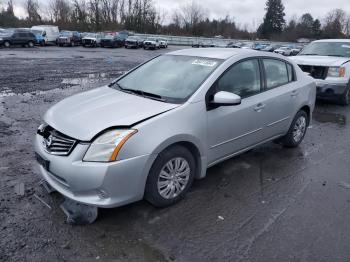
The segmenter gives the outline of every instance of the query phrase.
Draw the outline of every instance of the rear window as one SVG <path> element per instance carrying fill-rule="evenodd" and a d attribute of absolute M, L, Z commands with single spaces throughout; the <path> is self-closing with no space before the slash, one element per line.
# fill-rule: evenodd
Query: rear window
<path fill-rule="evenodd" d="M 266 77 L 266 87 L 267 89 L 271 89 L 288 83 L 293 80 L 289 76 L 288 70 L 287 69 L 288 67 L 286 63 L 280 60 L 274 59 L 263 59 L 263 63 Z M 292 71 L 292 68 L 288 69 Z M 292 72 L 291 75 L 292 77 Z"/>

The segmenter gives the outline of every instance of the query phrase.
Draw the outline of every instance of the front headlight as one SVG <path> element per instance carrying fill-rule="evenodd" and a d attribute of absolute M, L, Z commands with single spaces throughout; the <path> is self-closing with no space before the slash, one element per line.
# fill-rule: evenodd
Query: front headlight
<path fill-rule="evenodd" d="M 90 146 L 83 159 L 83 161 L 96 162 L 110 162 L 115 161 L 121 148 L 130 137 L 138 131 L 133 129 L 128 130 L 124 129 L 118 129 L 116 130 L 108 131 L 104 133 L 95 139 Z"/>
<path fill-rule="evenodd" d="M 328 75 L 326 76 L 331 77 L 344 77 L 345 75 L 345 68 L 343 67 L 329 67 L 328 71 Z"/>

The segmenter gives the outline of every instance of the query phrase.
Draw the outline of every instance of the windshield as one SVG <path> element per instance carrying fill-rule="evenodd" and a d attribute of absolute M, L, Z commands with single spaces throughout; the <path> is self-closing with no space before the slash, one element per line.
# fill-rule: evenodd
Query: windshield
<path fill-rule="evenodd" d="M 350 42 L 314 42 L 316 43 L 312 43 L 306 47 L 304 49 L 299 55 L 308 55 L 329 56 L 350 57 Z"/>
<path fill-rule="evenodd" d="M 138 40 L 138 37 L 132 36 L 127 38 L 129 39 L 127 40 Z"/>
<path fill-rule="evenodd" d="M 37 30 L 31 30 L 33 34 L 38 35 L 42 35 L 43 33 L 43 31 Z"/>
<path fill-rule="evenodd" d="M 60 34 L 60 36 L 71 36 L 74 34 L 72 32 L 66 31 L 61 31 Z"/>
<path fill-rule="evenodd" d="M 115 37 L 112 35 L 106 35 L 105 34 L 104 39 L 112 39 Z"/>
<path fill-rule="evenodd" d="M 85 37 L 96 38 L 98 38 L 98 35 L 93 33 L 89 33 L 85 35 Z"/>
<path fill-rule="evenodd" d="M 199 88 L 202 83 L 217 67 L 221 62 L 221 60 L 187 56 L 162 55 L 148 62 L 127 75 L 117 82 L 117 83 L 121 89 L 136 90 L 156 95 L 162 97 L 168 102 L 182 103 L 186 100 Z"/>
<path fill-rule="evenodd" d="M 157 39 L 158 38 L 154 38 L 150 37 L 145 40 L 147 41 L 156 41 Z"/>

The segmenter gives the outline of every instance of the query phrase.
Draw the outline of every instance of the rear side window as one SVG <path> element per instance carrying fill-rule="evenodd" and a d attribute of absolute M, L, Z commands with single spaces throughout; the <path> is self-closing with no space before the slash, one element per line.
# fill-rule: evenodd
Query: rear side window
<path fill-rule="evenodd" d="M 267 89 L 271 89 L 288 83 L 292 81 L 293 79 L 293 75 L 292 73 L 293 71 L 291 66 L 288 64 L 280 60 L 274 59 L 263 59 L 263 63 L 266 77 L 266 87 Z M 291 67 L 288 69 L 288 65 Z M 290 75 L 289 73 L 290 70 Z"/>

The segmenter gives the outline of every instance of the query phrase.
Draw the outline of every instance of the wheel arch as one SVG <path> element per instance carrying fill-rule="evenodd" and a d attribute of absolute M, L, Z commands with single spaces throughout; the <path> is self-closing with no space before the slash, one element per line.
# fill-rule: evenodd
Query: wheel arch
<path fill-rule="evenodd" d="M 204 148 L 198 140 L 197 138 L 187 135 L 183 135 L 179 136 L 176 136 L 169 139 L 165 141 L 161 144 L 154 150 L 153 154 L 157 154 L 157 155 L 166 150 L 176 145 L 180 145 L 184 147 L 189 150 L 194 157 L 196 162 L 196 171 L 195 178 L 197 179 L 201 179 L 205 177 L 206 173 L 206 162 L 207 160 Z M 152 164 L 153 165 L 155 159 Z"/>

